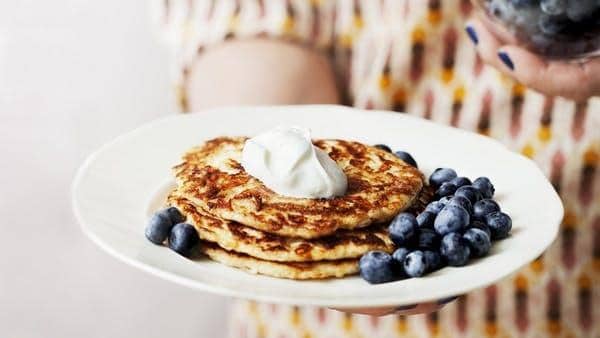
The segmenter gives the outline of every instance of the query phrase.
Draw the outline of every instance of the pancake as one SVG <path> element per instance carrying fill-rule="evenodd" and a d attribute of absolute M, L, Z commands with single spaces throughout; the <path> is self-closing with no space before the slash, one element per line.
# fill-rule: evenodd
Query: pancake
<path fill-rule="evenodd" d="M 226 250 L 211 242 L 202 241 L 199 246 L 199 250 L 205 254 L 211 259 L 220 263 L 247 271 L 254 274 L 260 274 L 280 278 L 302 280 L 313 279 L 338 278 L 358 272 L 358 258 L 329 261 L 309 262 L 277 262 L 260 259 L 243 254 Z"/>
<path fill-rule="evenodd" d="M 413 203 L 403 212 L 408 212 L 414 214 L 415 216 L 423 212 L 426 208 L 429 203 L 434 200 L 435 190 L 431 185 L 425 185 L 417 197 L 413 201 Z"/>
<path fill-rule="evenodd" d="M 299 237 L 309 239 L 329 235 L 339 229 L 356 229 L 376 223 L 384 223 L 409 206 L 423 187 L 423 176 L 417 169 L 407 164 L 393 154 L 356 142 L 337 140 L 315 140 L 314 145 L 323 150 L 337 163 L 348 177 L 348 191 L 344 196 L 328 199 L 306 199 L 281 196 L 270 190 L 259 181 L 246 173 L 240 164 L 242 151 L 246 137 L 221 137 L 209 141 L 185 154 L 182 163 L 173 168 L 179 188 L 183 195 L 197 206 L 220 218 L 237 222 L 266 232 L 284 236 Z"/>
<path fill-rule="evenodd" d="M 391 253 L 394 249 L 394 244 L 389 238 L 386 225 L 375 225 L 365 228 L 354 230 L 339 230 L 328 236 L 316 239 L 309 240 L 296 237 L 285 237 L 264 232 L 233 221 L 226 221 L 213 216 L 198 208 L 184 198 L 179 196 L 175 190 L 168 199 L 169 204 L 178 208 L 186 217 L 188 222 L 196 228 L 201 239 L 207 241 L 212 242 L 227 250 L 246 254 L 258 258 L 271 261 L 297 261 L 295 262 L 330 260 L 359 257 L 370 250 L 379 250 Z"/>

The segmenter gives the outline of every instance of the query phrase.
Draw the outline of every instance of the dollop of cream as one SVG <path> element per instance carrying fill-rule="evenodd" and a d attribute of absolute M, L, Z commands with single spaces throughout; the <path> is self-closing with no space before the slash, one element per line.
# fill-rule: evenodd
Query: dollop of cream
<path fill-rule="evenodd" d="M 309 130 L 304 128 L 280 126 L 247 140 L 244 146 L 242 154 L 242 165 L 247 173 L 258 179 L 269 188 L 278 194 L 290 197 L 301 198 L 331 198 L 344 195 L 347 189 L 347 177 L 337 164 L 322 150 L 312 144 Z"/>

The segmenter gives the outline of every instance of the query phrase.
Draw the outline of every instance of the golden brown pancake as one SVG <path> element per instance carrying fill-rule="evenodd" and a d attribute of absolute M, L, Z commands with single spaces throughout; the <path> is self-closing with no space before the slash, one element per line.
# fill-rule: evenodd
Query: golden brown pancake
<path fill-rule="evenodd" d="M 348 191 L 344 196 L 328 199 L 304 199 L 281 196 L 270 190 L 259 181 L 246 173 L 240 164 L 242 151 L 246 137 L 221 137 L 209 141 L 185 154 L 182 163 L 174 168 L 180 192 L 195 205 L 218 218 L 234 221 L 266 232 L 284 236 L 299 237 L 308 239 L 329 235 L 340 229 L 356 229 L 376 223 L 384 223 L 409 206 L 423 187 L 423 177 L 420 172 L 394 155 L 373 147 L 356 142 L 337 140 L 318 140 L 313 143 L 327 153 L 337 163 L 348 177 Z"/>
<path fill-rule="evenodd" d="M 226 250 L 213 243 L 202 241 L 199 246 L 199 250 L 213 260 L 226 265 L 242 269 L 250 273 L 266 275 L 274 277 L 300 280 L 313 279 L 338 278 L 358 272 L 358 258 L 327 261 L 309 262 L 277 262 L 259 259 L 244 254 Z"/>
<path fill-rule="evenodd" d="M 364 228 L 352 230 L 339 230 L 328 236 L 310 240 L 296 237 L 285 237 L 269 233 L 249 227 L 233 221 L 227 221 L 209 214 L 194 205 L 175 191 L 170 195 L 168 201 L 169 205 L 177 207 L 186 217 L 186 221 L 196 228 L 201 239 L 207 241 L 212 242 L 227 250 L 246 254 L 258 258 L 271 261 L 292 262 L 331 260 L 359 257 L 370 250 L 379 250 L 391 253 L 394 249 L 394 245 L 389 236 L 386 225 L 375 225 Z"/>
<path fill-rule="evenodd" d="M 417 198 L 414 199 L 412 204 L 404 211 L 417 215 L 424 211 L 427 205 L 434 200 L 435 190 L 432 186 L 427 185 L 423 187 Z"/>

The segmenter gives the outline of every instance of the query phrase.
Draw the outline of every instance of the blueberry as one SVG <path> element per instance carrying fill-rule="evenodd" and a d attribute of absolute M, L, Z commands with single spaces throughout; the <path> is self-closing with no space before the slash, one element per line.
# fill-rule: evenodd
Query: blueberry
<path fill-rule="evenodd" d="M 463 186 L 457 189 L 456 193 L 455 191 L 455 196 L 461 196 L 466 198 L 473 204 L 475 203 L 482 198 L 482 196 L 480 192 L 477 188 L 472 185 L 466 185 L 468 186 Z"/>
<path fill-rule="evenodd" d="M 199 241 L 198 234 L 196 230 L 192 225 L 185 223 L 179 223 L 174 226 L 169 237 L 169 247 L 176 252 L 183 256 L 188 257 L 191 252 L 191 250 Z"/>
<path fill-rule="evenodd" d="M 468 242 L 472 257 L 481 257 L 486 255 L 489 251 L 491 247 L 491 242 L 489 236 L 483 230 L 475 228 L 470 228 L 463 234 L 463 238 Z"/>
<path fill-rule="evenodd" d="M 491 232 L 493 241 L 494 240 L 502 239 L 508 237 L 512 227 L 512 221 L 510 217 L 506 214 L 502 212 L 498 211 L 487 215 L 485 221 Z"/>
<path fill-rule="evenodd" d="M 513 15 L 514 9 L 511 8 L 506 5 L 508 4 L 503 1 L 492 1 L 487 3 L 487 7 L 489 12 L 496 17 L 503 20 L 508 21 Z"/>
<path fill-rule="evenodd" d="M 461 234 L 455 232 L 451 232 L 443 237 L 440 247 L 440 252 L 442 257 L 447 261 L 450 266 L 462 266 L 466 264 L 469 258 L 470 254 L 470 249 L 466 240 L 462 236 Z"/>
<path fill-rule="evenodd" d="M 394 272 L 394 262 L 391 255 L 381 251 L 369 251 L 360 258 L 359 263 L 360 276 L 368 282 L 372 284 L 385 283 L 394 280 L 396 274 Z"/>
<path fill-rule="evenodd" d="M 388 231 L 393 242 L 398 246 L 402 246 L 408 244 L 415 234 L 418 227 L 418 224 L 415 216 L 409 213 L 401 213 L 396 216 L 388 227 Z"/>
<path fill-rule="evenodd" d="M 566 11 L 567 7 L 567 1 L 569 0 L 541 0 L 540 2 L 540 6 L 543 12 L 550 15 L 558 15 L 562 14 Z"/>
<path fill-rule="evenodd" d="M 569 3 L 566 10 L 566 14 L 569 19 L 576 22 L 581 21 L 594 14 L 595 14 L 595 10 L 598 7 L 597 0 L 577 0 L 575 1 L 569 1 Z"/>
<path fill-rule="evenodd" d="M 435 194 L 435 198 L 439 199 L 443 197 L 453 195 L 457 189 L 457 188 L 453 183 L 449 182 L 445 182 L 440 185 L 440 187 L 436 190 Z"/>
<path fill-rule="evenodd" d="M 539 0 L 510 0 L 511 3 L 516 7 L 523 7 L 532 6 L 537 4 Z"/>
<path fill-rule="evenodd" d="M 436 251 L 427 250 L 423 251 L 427 269 L 427 271 L 434 271 L 438 269 L 442 266 L 442 262 L 440 254 Z"/>
<path fill-rule="evenodd" d="M 406 256 L 410 251 L 410 250 L 404 247 L 399 247 L 393 252 L 392 257 L 397 263 L 403 264 L 404 260 Z"/>
<path fill-rule="evenodd" d="M 450 199 L 446 205 L 457 205 L 462 207 L 470 214 L 474 213 L 473 212 L 473 207 L 470 201 L 466 198 L 462 196 L 455 196 Z"/>
<path fill-rule="evenodd" d="M 564 20 L 560 20 L 548 15 L 544 15 L 540 17 L 538 22 L 538 26 L 541 32 L 546 35 L 551 36 L 560 34 L 566 27 L 568 23 Z"/>
<path fill-rule="evenodd" d="M 437 233 L 443 236 L 449 233 L 463 230 L 469 223 L 470 217 L 467 211 L 463 208 L 459 206 L 455 205 L 446 205 L 440 212 L 437 216 L 434 222 L 434 227 Z"/>
<path fill-rule="evenodd" d="M 374 147 L 387 152 L 392 153 L 392 151 L 390 147 L 384 144 L 378 144 L 374 145 Z"/>
<path fill-rule="evenodd" d="M 405 258 L 403 266 L 404 266 L 404 271 L 408 276 L 413 277 L 420 277 L 426 272 L 427 266 L 423 252 L 419 250 L 415 250 L 417 251 L 410 252 Z"/>
<path fill-rule="evenodd" d="M 491 199 L 494 195 L 495 191 L 495 189 L 493 185 L 490 180 L 486 177 L 480 177 L 474 180 L 472 185 L 480 191 L 482 197 L 485 198 Z"/>
<path fill-rule="evenodd" d="M 395 152 L 395 155 L 401 159 L 408 164 L 416 168 L 418 168 L 418 165 L 414 158 L 408 153 L 400 150 Z"/>
<path fill-rule="evenodd" d="M 185 216 L 175 207 L 170 207 L 160 212 L 165 213 L 169 218 L 173 224 L 176 224 L 181 223 L 185 221 Z"/>
<path fill-rule="evenodd" d="M 484 221 L 487 215 L 493 212 L 500 211 L 500 207 L 494 200 L 488 199 L 482 199 L 474 204 L 473 209 L 473 218 L 476 220 Z"/>
<path fill-rule="evenodd" d="M 145 235 L 147 239 L 156 244 L 162 244 L 166 240 L 170 233 L 173 226 L 173 224 L 167 215 L 163 213 L 158 212 L 151 217 L 145 230 Z"/>
<path fill-rule="evenodd" d="M 425 211 L 431 212 L 432 213 L 436 215 L 444 208 L 445 204 L 439 201 L 433 201 L 426 206 Z"/>
<path fill-rule="evenodd" d="M 445 196 L 438 200 L 438 202 L 443 203 L 441 204 L 445 206 L 454 196 Z"/>
<path fill-rule="evenodd" d="M 440 237 L 435 231 L 431 229 L 424 228 L 419 230 L 417 237 L 416 243 L 418 248 L 426 250 L 438 250 L 440 242 Z"/>
<path fill-rule="evenodd" d="M 398 276 L 402 276 L 404 275 L 404 271 L 403 264 L 406 256 L 410 251 L 410 250 L 404 247 L 400 247 L 395 250 L 392 254 L 392 258 L 394 262 L 394 265 L 395 271 Z"/>
<path fill-rule="evenodd" d="M 479 229 L 485 232 L 491 240 L 491 232 L 488 226 L 482 221 L 477 220 L 473 220 L 469 226 L 469 228 L 474 228 Z"/>
<path fill-rule="evenodd" d="M 453 184 L 458 188 L 465 185 L 472 185 L 471 180 L 466 177 L 457 177 L 453 179 L 449 182 Z"/>
<path fill-rule="evenodd" d="M 449 181 L 457 177 L 457 176 L 456 172 L 452 169 L 448 168 L 438 168 L 430 175 L 429 179 L 429 183 L 435 188 L 437 188 L 442 185 L 442 183 Z"/>
<path fill-rule="evenodd" d="M 436 217 L 436 214 L 433 213 L 429 211 L 425 211 L 421 213 L 416 217 L 417 223 L 419 228 L 433 228 L 433 224 Z"/>

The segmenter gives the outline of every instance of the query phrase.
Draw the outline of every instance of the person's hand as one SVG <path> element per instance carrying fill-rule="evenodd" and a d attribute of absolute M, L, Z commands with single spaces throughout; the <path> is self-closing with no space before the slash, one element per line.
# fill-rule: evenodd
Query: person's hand
<path fill-rule="evenodd" d="M 512 43 L 502 45 L 500 41 L 486 26 L 479 18 L 474 18 L 467 23 L 466 32 L 474 43 L 480 55 L 485 62 L 515 79 L 524 85 L 546 95 L 553 96 L 560 96 L 577 101 L 584 101 L 595 95 L 600 95 L 600 57 L 590 59 L 583 61 L 576 61 L 572 62 L 548 60 Z"/>
<path fill-rule="evenodd" d="M 408 305 L 393 307 L 371 308 L 335 308 L 334 310 L 352 314 L 358 314 L 376 316 L 382 316 L 394 314 L 395 315 L 410 315 L 425 314 L 438 311 L 446 305 L 457 299 L 459 297 L 449 297 L 451 298 L 442 299 L 436 302 L 432 302 Z"/>

